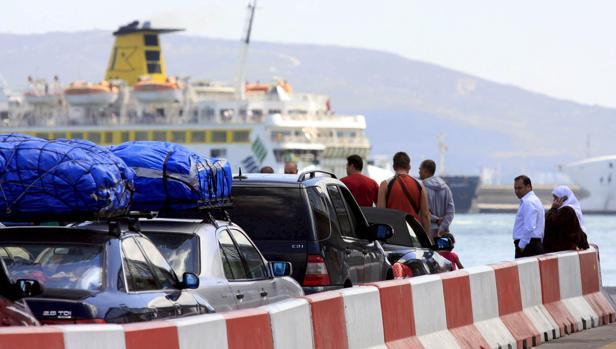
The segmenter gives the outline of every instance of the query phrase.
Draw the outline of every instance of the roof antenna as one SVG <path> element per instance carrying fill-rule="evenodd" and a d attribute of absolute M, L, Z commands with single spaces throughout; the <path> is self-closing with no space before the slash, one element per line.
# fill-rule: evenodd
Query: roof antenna
<path fill-rule="evenodd" d="M 242 171 L 241 167 L 239 167 L 239 171 L 237 176 L 234 177 L 234 179 L 237 179 L 241 181 L 243 179 L 247 179 L 247 177 L 242 175 Z"/>

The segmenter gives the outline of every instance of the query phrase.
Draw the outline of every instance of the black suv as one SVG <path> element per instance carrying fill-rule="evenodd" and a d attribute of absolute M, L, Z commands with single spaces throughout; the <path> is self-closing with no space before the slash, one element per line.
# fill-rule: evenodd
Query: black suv
<path fill-rule="evenodd" d="M 0 252 L 11 279 L 37 280 L 43 287 L 43 292 L 38 296 L 24 298 L 32 311 L 42 324 L 103 323 L 122 323 L 180 317 L 211 312 L 213 308 L 199 297 L 183 289 L 198 287 L 199 281 L 195 274 L 185 273 L 181 281 L 152 242 L 139 232 L 132 231 L 123 222 L 113 226 L 111 221 L 107 231 L 103 228 L 30 226 L 0 228 Z"/>
<path fill-rule="evenodd" d="M 380 244 L 377 239 L 392 237 L 392 227 L 382 224 L 370 225 L 349 190 L 332 174 L 316 171 L 295 175 L 257 174 L 240 175 L 234 178 L 232 193 L 234 203 L 233 220 L 244 228 L 268 260 L 286 260 L 293 264 L 293 276 L 303 287 L 306 294 L 350 286 L 358 284 L 388 279 L 392 277 L 391 267 Z"/>

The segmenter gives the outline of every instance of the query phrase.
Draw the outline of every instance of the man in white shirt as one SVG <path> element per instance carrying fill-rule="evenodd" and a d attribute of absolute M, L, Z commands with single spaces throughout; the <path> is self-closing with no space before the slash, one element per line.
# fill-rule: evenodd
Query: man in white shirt
<path fill-rule="evenodd" d="M 516 195 L 520 200 L 520 206 L 517 212 L 513 232 L 513 237 L 515 248 L 515 258 L 526 257 L 538 255 L 543 253 L 542 243 L 544 231 L 545 218 L 545 210 L 542 203 L 532 190 L 532 186 L 530 178 L 524 175 L 515 178 L 514 183 L 514 190 Z"/>

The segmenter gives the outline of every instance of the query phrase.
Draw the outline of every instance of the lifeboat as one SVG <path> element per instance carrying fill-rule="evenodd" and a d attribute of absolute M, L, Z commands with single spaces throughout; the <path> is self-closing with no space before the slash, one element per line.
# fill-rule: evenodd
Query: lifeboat
<path fill-rule="evenodd" d="M 45 79 L 33 79 L 32 77 L 28 77 L 29 84 L 29 88 L 24 94 L 24 100 L 29 104 L 35 106 L 45 106 L 62 105 L 62 95 L 59 91 L 59 81 L 57 77 L 54 78 L 54 82 L 50 84 Z"/>
<path fill-rule="evenodd" d="M 292 87 L 287 81 L 279 80 L 272 84 L 263 84 L 258 82 L 256 83 L 247 83 L 245 89 L 246 93 L 266 93 L 270 91 L 270 90 L 279 86 L 287 93 L 292 93 Z"/>
<path fill-rule="evenodd" d="M 257 82 L 257 83 L 252 84 L 248 83 L 247 82 L 245 90 L 248 94 L 248 92 L 260 92 L 265 93 L 269 91 L 270 87 L 268 84 L 261 84 Z"/>
<path fill-rule="evenodd" d="M 174 79 L 168 78 L 164 81 L 143 80 L 133 85 L 133 92 L 136 99 L 142 103 L 178 103 L 182 101 L 182 93 L 180 84 Z"/>
<path fill-rule="evenodd" d="M 99 106 L 111 104 L 118 98 L 118 88 L 105 81 L 95 84 L 88 83 L 80 81 L 76 82 L 72 82 L 64 91 L 65 98 L 68 103 L 73 106 Z"/>

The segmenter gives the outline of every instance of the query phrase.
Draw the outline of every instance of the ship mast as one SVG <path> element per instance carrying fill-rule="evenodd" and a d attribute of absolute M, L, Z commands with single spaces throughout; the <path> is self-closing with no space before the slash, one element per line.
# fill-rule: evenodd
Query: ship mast
<path fill-rule="evenodd" d="M 444 139 L 445 135 L 443 133 L 439 133 L 438 138 L 439 160 L 439 176 L 444 176 L 445 174 L 445 154 L 447 150 L 447 146 L 444 141 Z"/>
<path fill-rule="evenodd" d="M 238 83 L 236 93 L 236 97 L 241 100 L 245 99 L 245 68 L 246 63 L 251 34 L 255 11 L 257 3 L 257 0 L 252 0 L 248 5 L 248 15 L 245 30 L 245 36 L 242 40 L 243 43 L 240 54 L 238 78 Z"/>

